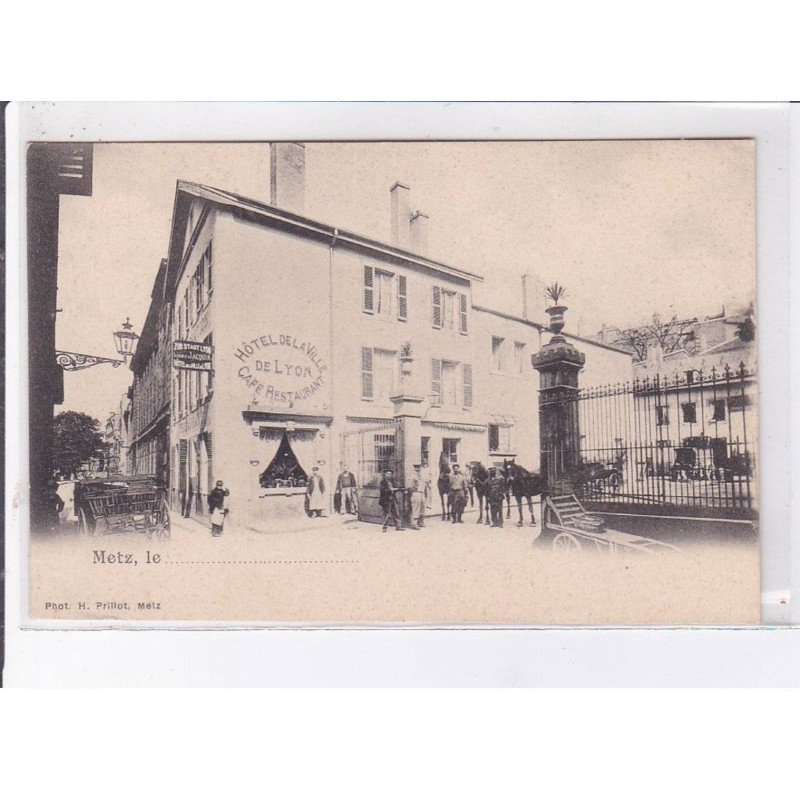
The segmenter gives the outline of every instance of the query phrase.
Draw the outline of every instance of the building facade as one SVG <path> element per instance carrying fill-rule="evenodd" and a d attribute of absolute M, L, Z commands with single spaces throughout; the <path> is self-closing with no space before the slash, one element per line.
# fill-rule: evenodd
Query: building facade
<path fill-rule="evenodd" d="M 232 520 L 255 527 L 304 514 L 305 481 L 316 465 L 332 497 L 337 474 L 345 464 L 363 486 L 375 482 L 377 473 L 401 447 L 412 447 L 433 470 L 443 452 L 448 461 L 493 463 L 511 457 L 532 470 L 539 468 L 537 378 L 530 359 L 540 346 L 545 324 L 484 308 L 474 302 L 473 289 L 482 277 L 424 256 L 427 216 L 410 210 L 407 187 L 397 183 L 391 190 L 393 244 L 386 244 L 308 219 L 302 213 L 302 160 L 298 144 L 273 146 L 271 199 L 295 209 L 280 208 L 209 187 L 178 182 L 161 309 L 170 309 L 171 340 L 209 344 L 213 349 L 213 372 L 171 369 L 169 419 L 170 497 L 175 508 L 191 495 L 192 514 L 207 515 L 207 494 L 218 479 L 229 488 Z M 629 379 L 631 356 L 617 348 L 573 337 L 576 345 L 587 352 L 586 381 Z M 395 415 L 398 395 L 413 398 L 419 409 L 419 441 L 399 443 Z M 134 432 L 159 423 L 154 407 L 137 418 L 137 392 L 134 388 Z M 140 374 L 149 355 L 139 344 L 136 367 Z"/>
<path fill-rule="evenodd" d="M 170 477 L 169 456 L 169 432 L 171 403 L 172 349 L 172 306 L 166 299 L 166 285 L 167 265 L 165 259 L 159 266 L 151 295 L 151 305 L 131 365 L 133 379 L 130 391 L 130 402 L 127 439 L 129 449 L 128 470 L 131 474 L 152 475 L 168 485 Z"/>

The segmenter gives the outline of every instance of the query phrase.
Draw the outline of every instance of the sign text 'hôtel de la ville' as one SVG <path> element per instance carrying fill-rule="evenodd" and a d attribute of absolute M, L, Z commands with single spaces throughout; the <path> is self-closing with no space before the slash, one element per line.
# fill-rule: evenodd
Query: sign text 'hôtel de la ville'
<path fill-rule="evenodd" d="M 270 333 L 242 342 L 233 353 L 241 363 L 236 374 L 256 396 L 264 398 L 267 402 L 282 403 L 291 403 L 309 398 L 322 388 L 328 368 L 315 345 L 311 342 L 291 335 Z"/>

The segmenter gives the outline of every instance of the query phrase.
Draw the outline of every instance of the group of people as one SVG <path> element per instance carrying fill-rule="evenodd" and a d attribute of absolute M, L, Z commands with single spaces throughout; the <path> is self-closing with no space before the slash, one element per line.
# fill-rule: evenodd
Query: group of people
<path fill-rule="evenodd" d="M 463 515 L 468 498 L 471 506 L 474 505 L 474 489 L 480 484 L 478 493 L 479 503 L 482 495 L 487 498 L 489 516 L 493 527 L 503 527 L 502 507 L 508 491 L 507 482 L 501 469 L 494 467 L 489 467 L 487 477 L 482 479 L 476 473 L 471 463 L 463 472 L 459 464 L 453 464 L 450 472 L 442 472 L 440 479 L 448 482 L 447 494 L 450 508 L 450 519 L 453 524 L 463 523 Z"/>

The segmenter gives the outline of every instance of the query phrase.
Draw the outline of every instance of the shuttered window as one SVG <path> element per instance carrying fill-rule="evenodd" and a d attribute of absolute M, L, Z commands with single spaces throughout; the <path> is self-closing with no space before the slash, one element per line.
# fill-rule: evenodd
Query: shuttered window
<path fill-rule="evenodd" d="M 398 277 L 397 289 L 398 295 L 398 319 L 403 321 L 407 320 L 408 311 L 407 294 L 407 280 L 406 276 L 400 275 Z"/>
<path fill-rule="evenodd" d="M 464 363 L 462 366 L 463 368 L 463 405 L 465 409 L 471 408 L 473 404 L 473 392 L 472 369 L 471 364 Z"/>
<path fill-rule="evenodd" d="M 459 329 L 461 334 L 467 334 L 468 330 L 467 329 L 467 298 L 465 293 L 459 293 Z"/>
<path fill-rule="evenodd" d="M 368 313 L 373 313 L 374 309 L 374 269 L 370 266 L 364 266 L 364 271 L 363 302 L 363 310 Z"/>
<path fill-rule="evenodd" d="M 431 385 L 432 391 L 432 405 L 441 406 L 442 402 L 442 363 L 440 359 L 432 359 L 431 364 L 431 371 L 432 381 Z"/>
<path fill-rule="evenodd" d="M 372 348 L 366 347 L 362 347 L 361 352 L 361 391 L 362 399 L 369 400 L 373 399 L 373 352 Z"/>
<path fill-rule="evenodd" d="M 433 290 L 433 296 L 432 319 L 434 328 L 442 328 L 442 293 L 440 287 L 434 285 Z"/>

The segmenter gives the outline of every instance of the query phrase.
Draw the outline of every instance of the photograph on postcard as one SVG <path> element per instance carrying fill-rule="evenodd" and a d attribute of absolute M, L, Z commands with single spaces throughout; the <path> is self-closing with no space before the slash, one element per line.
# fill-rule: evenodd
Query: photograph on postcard
<path fill-rule="evenodd" d="M 756 313 L 755 146 L 751 139 L 293 142 L 31 142 L 27 146 L 26 175 L 30 484 L 28 617 L 32 620 L 289 625 L 471 625 L 758 624 L 759 620 L 758 320 Z"/>

